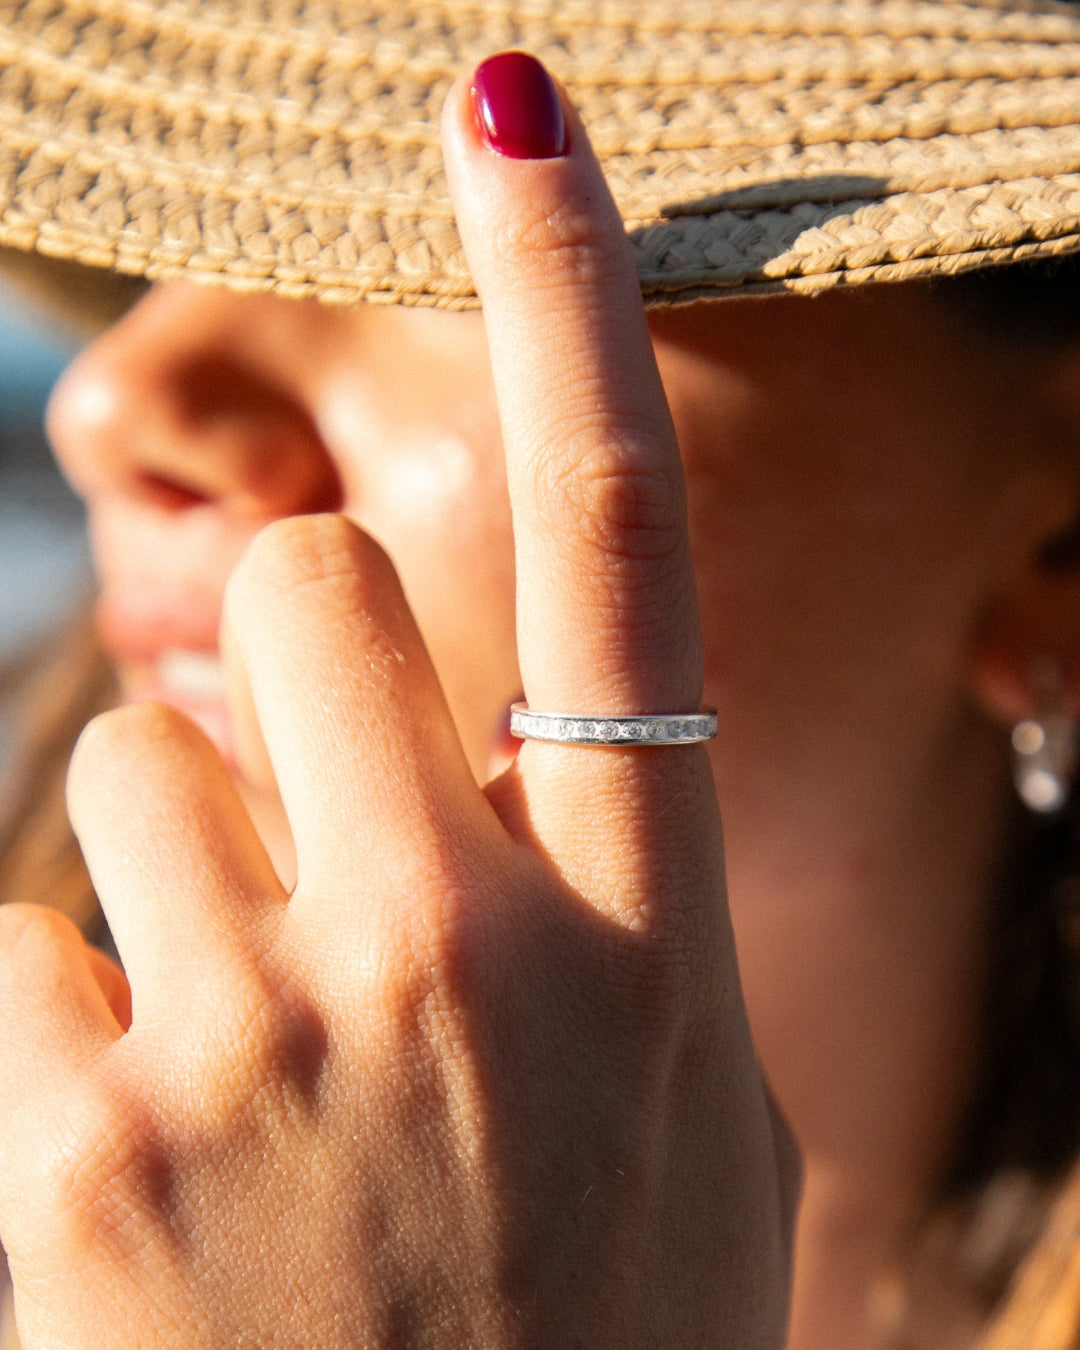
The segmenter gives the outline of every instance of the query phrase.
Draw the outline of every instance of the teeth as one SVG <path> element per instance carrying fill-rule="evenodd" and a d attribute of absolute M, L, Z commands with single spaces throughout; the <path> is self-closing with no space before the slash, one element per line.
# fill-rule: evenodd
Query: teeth
<path fill-rule="evenodd" d="M 222 662 L 216 654 L 178 649 L 171 649 L 163 652 L 157 663 L 157 674 L 162 684 L 173 693 L 185 698 L 202 702 L 218 702 L 225 698 L 225 689 Z"/>

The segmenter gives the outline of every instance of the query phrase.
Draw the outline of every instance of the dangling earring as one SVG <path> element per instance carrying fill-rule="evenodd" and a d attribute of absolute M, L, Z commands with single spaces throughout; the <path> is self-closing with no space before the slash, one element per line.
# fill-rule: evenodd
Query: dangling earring
<path fill-rule="evenodd" d="M 1076 771 L 1076 720 L 1065 711 L 1061 672 L 1056 662 L 1047 660 L 1035 671 L 1036 716 L 1017 722 L 1012 732 L 1014 755 L 1014 781 L 1018 794 L 1031 811 L 1041 814 L 1052 814 L 1062 809 L 1068 797 Z"/>

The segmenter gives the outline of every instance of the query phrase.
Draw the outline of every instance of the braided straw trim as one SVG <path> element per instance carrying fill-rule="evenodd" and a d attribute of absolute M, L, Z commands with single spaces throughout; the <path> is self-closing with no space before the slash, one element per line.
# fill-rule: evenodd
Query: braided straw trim
<path fill-rule="evenodd" d="M 842 280 L 895 279 L 958 270 L 974 264 L 1072 250 L 1080 233 L 1080 174 L 924 194 L 906 193 L 881 200 L 798 205 L 795 209 L 679 217 L 630 229 L 645 293 L 673 300 L 738 288 L 818 290 Z M 178 277 L 225 281 L 239 289 L 265 289 L 272 282 L 282 293 L 346 301 L 364 298 L 461 306 L 476 302 L 455 231 L 449 221 L 387 215 L 358 219 L 330 246 L 320 245 L 303 213 L 293 210 L 274 214 L 251 202 L 247 219 L 235 220 L 242 210 L 232 201 L 199 197 L 165 203 L 144 188 L 153 221 L 165 220 L 169 233 L 149 244 L 146 231 L 94 227 L 94 220 L 58 217 L 47 199 L 37 221 L 7 211 L 0 218 L 0 243 L 163 280 Z M 139 196 L 118 191 L 115 171 L 105 168 L 85 195 L 93 211 L 95 191 L 114 204 Z M 62 171 L 71 179 L 79 177 L 79 166 L 67 163 Z"/>
<path fill-rule="evenodd" d="M 661 299 L 914 275 L 1075 248 L 1080 140 L 1080 16 L 1053 3 L 1012 7 L 877 0 L 849 4 L 735 0 L 530 0 L 525 4 L 375 0 L 368 5 L 284 0 L 177 0 L 159 5 L 136 0 L 0 1 L 0 243 L 161 279 L 179 276 L 343 301 L 364 297 L 458 306 L 476 303 L 452 219 L 437 142 L 438 113 L 451 77 L 498 46 L 527 45 L 564 76 L 590 130 L 629 229 L 645 292 Z M 619 51 L 617 83 L 612 79 L 611 50 Z"/>

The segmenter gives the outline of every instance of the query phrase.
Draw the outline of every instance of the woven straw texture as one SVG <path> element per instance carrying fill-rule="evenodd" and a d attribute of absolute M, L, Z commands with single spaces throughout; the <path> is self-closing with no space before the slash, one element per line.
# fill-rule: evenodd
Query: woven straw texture
<path fill-rule="evenodd" d="M 1080 248 L 1080 14 L 1061 4 L 1017 6 L 878 0 L 811 3 L 799 0 L 547 0 L 417 3 L 413 0 L 214 0 L 152 4 L 134 0 L 0 0 L 0 244 L 161 279 L 180 276 L 339 301 L 366 298 L 461 307 L 476 303 L 447 200 L 438 144 L 438 115 L 451 78 L 497 49 L 533 50 L 567 84 L 601 156 L 633 242 L 645 294 L 666 299 L 903 278 Z"/>

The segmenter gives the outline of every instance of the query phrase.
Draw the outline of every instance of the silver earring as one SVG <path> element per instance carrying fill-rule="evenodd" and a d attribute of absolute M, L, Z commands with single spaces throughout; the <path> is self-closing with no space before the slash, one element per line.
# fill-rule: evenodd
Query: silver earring
<path fill-rule="evenodd" d="M 1022 720 L 1014 726 L 1011 739 L 1014 752 L 1014 782 L 1019 796 L 1032 812 L 1049 815 L 1061 810 L 1067 800 L 1076 771 L 1076 720 L 1065 711 L 1061 673 L 1056 663 L 1047 661 L 1038 668 L 1034 682 L 1036 695 L 1036 716 Z"/>

